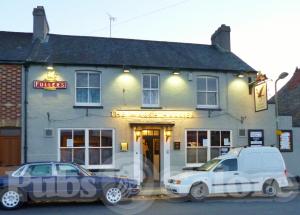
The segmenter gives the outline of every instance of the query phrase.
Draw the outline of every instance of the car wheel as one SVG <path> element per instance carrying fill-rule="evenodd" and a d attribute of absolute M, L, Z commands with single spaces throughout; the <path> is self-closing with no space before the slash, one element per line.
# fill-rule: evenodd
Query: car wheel
<path fill-rule="evenodd" d="M 1 204 L 2 208 L 9 210 L 17 209 L 18 208 L 23 204 L 23 200 L 24 198 L 23 194 L 20 190 L 16 189 L 5 189 L 1 192 L 0 196 Z"/>
<path fill-rule="evenodd" d="M 279 191 L 279 187 L 276 181 L 272 180 L 268 180 L 270 181 L 266 181 L 263 186 L 263 192 L 266 196 L 271 197 L 276 197 Z"/>
<path fill-rule="evenodd" d="M 117 185 L 108 185 L 104 190 L 102 198 L 102 201 L 107 205 L 116 205 L 121 201 L 123 197 L 123 193 L 121 187 Z"/>
<path fill-rule="evenodd" d="M 194 185 L 193 185 L 190 191 L 190 196 L 192 199 L 192 200 L 196 201 L 200 201 L 206 198 L 208 194 L 208 188 L 206 184 L 202 183 Z"/>

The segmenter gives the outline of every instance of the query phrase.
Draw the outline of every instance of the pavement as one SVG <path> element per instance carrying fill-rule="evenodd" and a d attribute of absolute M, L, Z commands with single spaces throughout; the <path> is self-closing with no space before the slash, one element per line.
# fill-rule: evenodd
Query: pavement
<path fill-rule="evenodd" d="M 237 198 L 231 197 L 209 198 L 202 202 L 195 202 L 187 201 L 184 199 L 174 199 L 146 200 L 140 199 L 126 201 L 117 206 L 112 207 L 108 207 L 99 202 L 85 203 L 58 203 L 28 204 L 18 210 L 10 211 L 4 211 L 0 210 L 0 214 L 7 215 L 70 215 L 94 215 L 129 214 L 158 215 L 162 214 L 169 215 L 175 215 L 179 214 L 190 215 L 221 215 L 219 214 L 226 215 L 238 214 L 247 215 L 274 215 L 299 214 L 300 208 L 300 197 L 299 193 L 295 193 L 295 195 L 285 198 L 259 198 L 255 197 L 247 198 Z"/>

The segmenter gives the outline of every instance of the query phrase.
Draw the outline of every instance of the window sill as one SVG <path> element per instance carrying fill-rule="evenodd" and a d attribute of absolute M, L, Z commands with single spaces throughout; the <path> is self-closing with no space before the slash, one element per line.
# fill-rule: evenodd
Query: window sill
<path fill-rule="evenodd" d="M 206 111 L 204 110 L 211 111 L 222 111 L 222 109 L 217 107 L 210 107 L 212 108 L 206 107 L 198 107 L 194 109 L 198 110 L 202 110 Z"/>
<path fill-rule="evenodd" d="M 88 109 L 86 108 L 91 109 L 103 109 L 103 106 L 96 106 L 82 105 L 74 105 L 73 108 L 76 109 Z"/>
<path fill-rule="evenodd" d="M 152 107 L 142 106 L 141 109 L 164 109 L 161 107 Z"/>

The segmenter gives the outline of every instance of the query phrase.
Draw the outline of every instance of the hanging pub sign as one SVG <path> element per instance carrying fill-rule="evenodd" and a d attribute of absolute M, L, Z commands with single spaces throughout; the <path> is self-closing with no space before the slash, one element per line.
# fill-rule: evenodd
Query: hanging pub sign
<path fill-rule="evenodd" d="M 292 152 L 293 150 L 293 137 L 292 130 L 281 130 L 282 133 L 280 134 L 279 139 L 279 150 L 282 152 Z"/>
<path fill-rule="evenodd" d="M 49 70 L 48 68 L 46 76 L 44 79 L 45 80 L 34 80 L 33 83 L 33 88 L 38 89 L 50 90 L 65 89 L 67 88 L 67 82 L 65 81 L 59 81 L 56 74 L 55 70 L 51 69 Z"/>
<path fill-rule="evenodd" d="M 255 112 L 263 111 L 268 109 L 267 96 L 267 84 L 268 83 L 264 82 L 263 83 L 256 85 L 254 89 L 255 94 L 254 97 L 255 108 Z"/>
<path fill-rule="evenodd" d="M 263 146 L 264 144 L 264 131 L 261 129 L 249 129 L 248 132 L 248 142 L 249 146 Z"/>

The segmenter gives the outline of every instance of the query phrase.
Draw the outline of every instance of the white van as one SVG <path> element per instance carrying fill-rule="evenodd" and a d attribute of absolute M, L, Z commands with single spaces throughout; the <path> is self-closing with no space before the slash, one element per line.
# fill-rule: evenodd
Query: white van
<path fill-rule="evenodd" d="M 201 200 L 210 194 L 231 193 L 245 193 L 259 192 L 261 191 L 268 196 L 272 197 L 277 195 L 281 188 L 288 186 L 287 173 L 283 157 L 277 148 L 273 147 L 247 147 L 233 149 L 227 154 L 216 158 L 189 172 L 185 172 L 171 177 L 166 185 L 166 189 L 174 194 L 185 195 L 189 195 L 194 200 Z"/>

